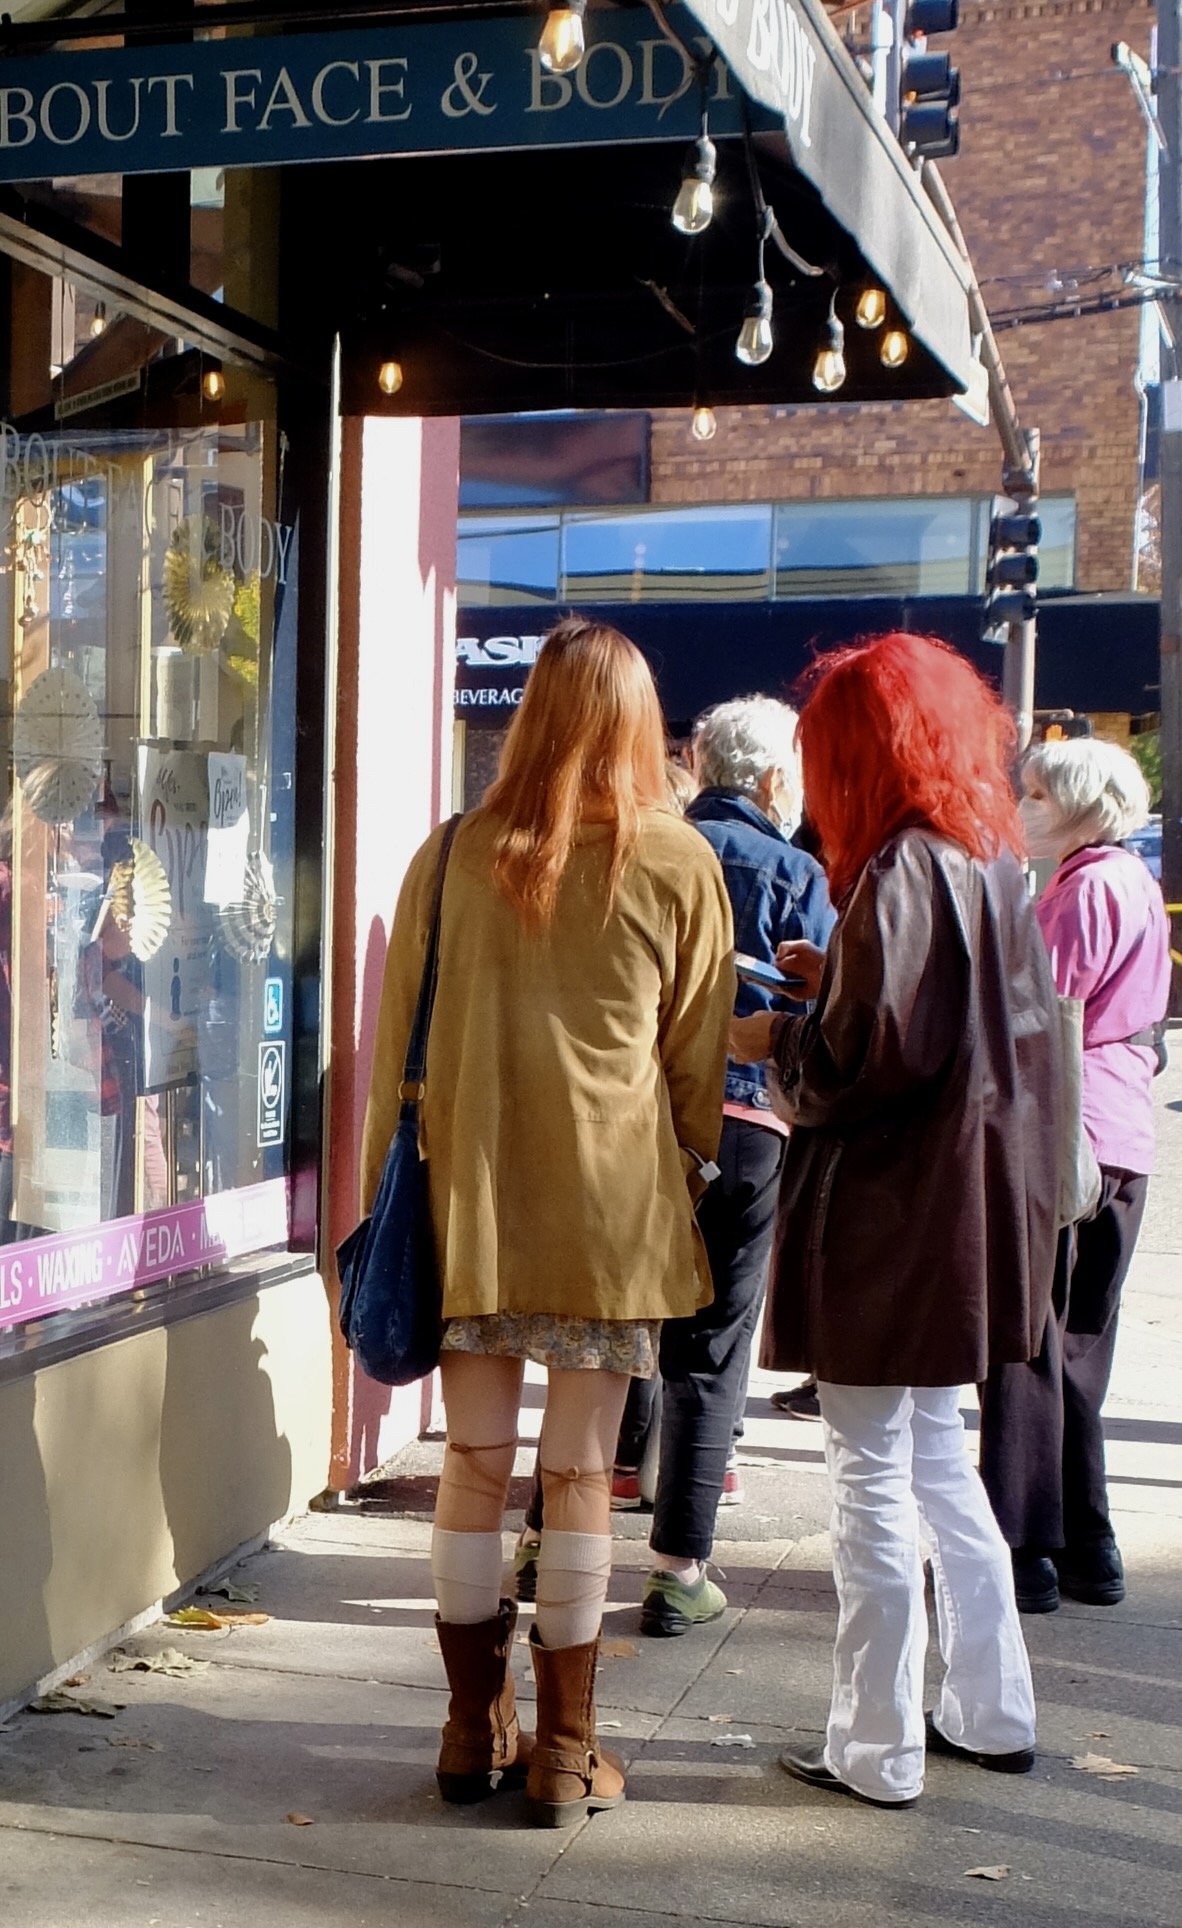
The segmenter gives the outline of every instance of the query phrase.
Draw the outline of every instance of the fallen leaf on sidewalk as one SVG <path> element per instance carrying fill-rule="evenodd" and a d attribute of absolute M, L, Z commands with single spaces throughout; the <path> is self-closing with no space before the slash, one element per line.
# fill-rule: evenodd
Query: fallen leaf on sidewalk
<path fill-rule="evenodd" d="M 286 1819 L 289 1824 L 298 1827 L 304 1827 L 314 1825 L 314 1818 L 293 1810 L 287 1814 Z"/>
<path fill-rule="evenodd" d="M 84 1672 L 79 1672 L 66 1679 L 61 1685 L 65 1688 L 75 1688 L 86 1684 L 89 1679 L 89 1675 Z"/>
<path fill-rule="evenodd" d="M 964 1876 L 968 1878 L 976 1878 L 989 1881 L 999 1881 L 1008 1877 L 1010 1873 L 1010 1866 L 1003 1864 L 974 1867 L 963 1871 Z"/>
<path fill-rule="evenodd" d="M 1105 1730 L 1095 1730 L 1086 1737 L 1089 1739 L 1110 1738 L 1109 1733 Z"/>
<path fill-rule="evenodd" d="M 1138 1775 L 1140 1771 L 1136 1766 L 1118 1763 L 1107 1757 L 1091 1752 L 1072 1758 L 1071 1765 L 1074 1769 L 1109 1780 Z"/>
<path fill-rule="evenodd" d="M 235 1604 L 253 1605 L 260 1597 L 261 1585 L 257 1583 L 240 1584 L 224 1580 L 217 1584 L 199 1589 L 200 1594 L 210 1596 L 220 1596 Z"/>
<path fill-rule="evenodd" d="M 167 1625 L 197 1630 L 222 1630 L 238 1626 L 256 1626 L 269 1623 L 270 1615 L 265 1613 L 229 1608 L 216 1610 L 197 1606 L 184 1606 L 166 1616 Z"/>
<path fill-rule="evenodd" d="M 119 1672 L 140 1671 L 178 1677 L 207 1670 L 211 1664 L 208 1660 L 191 1657 L 174 1648 L 166 1648 L 157 1653 L 144 1655 L 126 1653 L 120 1649 L 111 1656 L 110 1665 L 112 1671 Z"/>
<path fill-rule="evenodd" d="M 105 1719 L 115 1718 L 117 1709 L 114 1705 L 79 1699 L 60 1690 L 55 1690 L 40 1697 L 30 1703 L 30 1711 L 39 1714 L 75 1713 L 79 1715 Z"/>
<path fill-rule="evenodd" d="M 137 1736 L 122 1735 L 108 1739 L 107 1745 L 117 1748 L 140 1749 L 155 1751 L 162 1751 L 162 1742 Z"/>
<path fill-rule="evenodd" d="M 621 1730 L 623 1724 L 620 1720 L 597 1720 L 597 1727 L 600 1731 L 607 1730 Z"/>
<path fill-rule="evenodd" d="M 724 1670 L 727 1675 L 736 1676 L 741 1675 L 744 1671 L 744 1669 L 740 1667 L 733 1667 Z"/>
<path fill-rule="evenodd" d="M 610 1658 L 636 1658 L 640 1654 L 636 1641 L 620 1638 L 609 1638 L 600 1640 L 599 1652 L 601 1657 Z"/>
<path fill-rule="evenodd" d="M 711 1738 L 711 1745 L 716 1747 L 725 1746 L 732 1746 L 751 1749 L 755 1748 L 756 1744 L 752 1736 L 744 1733 L 728 1733 Z"/>

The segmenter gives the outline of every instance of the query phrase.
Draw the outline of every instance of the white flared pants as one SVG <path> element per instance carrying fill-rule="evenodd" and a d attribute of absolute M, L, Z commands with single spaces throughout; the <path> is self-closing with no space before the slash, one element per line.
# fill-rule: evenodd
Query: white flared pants
<path fill-rule="evenodd" d="M 1035 1715 L 1030 1668 L 1015 1601 L 1011 1559 L 967 1450 L 957 1388 L 859 1387 L 821 1382 L 818 1387 L 833 1504 L 831 1528 L 839 1617 L 825 1761 L 831 1772 L 858 1791 L 878 1800 L 909 1800 L 922 1791 L 925 1755 L 923 1688 L 928 1629 L 922 1567 L 921 1522 L 930 1544 L 944 1682 L 933 1714 L 944 1737 L 975 1751 L 1001 1754 L 1034 1745 Z"/>

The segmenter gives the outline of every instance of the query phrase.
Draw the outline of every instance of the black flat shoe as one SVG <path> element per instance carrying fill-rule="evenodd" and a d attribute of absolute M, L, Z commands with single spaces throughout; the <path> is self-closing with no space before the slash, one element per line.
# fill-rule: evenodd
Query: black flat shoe
<path fill-rule="evenodd" d="M 1022 1614 L 1043 1614 L 1057 1611 L 1060 1605 L 1060 1578 L 1054 1562 L 1048 1557 L 1023 1549 L 1015 1549 L 1012 1554 L 1012 1561 L 1017 1607 Z"/>
<path fill-rule="evenodd" d="M 811 1787 L 845 1795 L 869 1805 L 882 1808 L 909 1808 L 914 1806 L 918 1797 L 897 1801 L 880 1800 L 864 1795 L 834 1775 L 824 1762 L 824 1745 L 819 1744 L 808 1747 L 784 1748 L 779 1757 L 779 1763 L 784 1770 Z"/>
<path fill-rule="evenodd" d="M 1035 1750 L 1031 1748 L 1000 1754 L 985 1753 L 953 1743 L 935 1726 L 932 1714 L 926 1715 L 926 1738 L 928 1751 L 957 1758 L 989 1771 L 1017 1775 L 1031 1772 L 1035 1764 Z"/>
<path fill-rule="evenodd" d="M 1055 1555 L 1058 1586 L 1064 1594 L 1083 1603 L 1101 1605 L 1118 1605 L 1126 1596 L 1126 1585 L 1122 1558 L 1114 1539 L 1087 1546 L 1070 1547 Z"/>

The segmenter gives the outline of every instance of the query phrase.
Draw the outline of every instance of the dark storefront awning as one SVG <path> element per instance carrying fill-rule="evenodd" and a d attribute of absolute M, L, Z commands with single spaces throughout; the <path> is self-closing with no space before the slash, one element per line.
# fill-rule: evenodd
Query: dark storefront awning
<path fill-rule="evenodd" d="M 776 113 L 783 122 L 785 141 L 796 169 L 810 182 L 892 296 L 910 328 L 964 388 L 971 358 L 965 267 L 899 143 L 873 105 L 869 90 L 819 0 L 685 0 L 751 99 Z"/>
<path fill-rule="evenodd" d="M 210 168 L 276 167 L 282 171 L 289 314 L 313 350 L 339 329 L 346 339 L 346 412 L 428 414 L 648 404 L 822 402 L 811 377 L 833 299 L 849 313 L 868 281 L 884 287 L 892 321 L 911 335 L 906 365 L 882 366 L 876 339 L 847 326 L 845 403 L 949 395 L 967 383 L 970 349 L 963 266 L 819 0 L 692 0 L 654 17 L 648 6 L 592 7 L 586 56 L 574 75 L 546 75 L 538 64 L 539 11 L 484 5 L 369 4 L 338 26 L 329 10 L 293 9 L 287 29 L 228 39 L 191 38 L 196 16 L 164 1 L 152 20 L 127 16 L 127 44 L 94 44 L 126 24 L 121 14 L 0 27 L 6 102 L 0 184 Z M 768 258 L 775 299 L 775 352 L 758 368 L 735 363 L 734 340 L 756 276 L 757 207 L 748 165 L 747 145 L 794 259 Z M 687 142 L 698 130 L 704 83 L 720 159 L 716 220 L 690 240 L 669 222 Z M 374 356 L 404 363 L 403 391 L 385 402 L 373 385 Z M 699 64 L 717 46 L 722 56 L 705 76 Z M 277 26 L 281 9 L 270 3 L 258 15 Z"/>
<path fill-rule="evenodd" d="M 863 598 L 699 605 L 660 603 L 593 605 L 586 611 L 628 633 L 650 658 L 669 722 L 678 730 L 713 703 L 756 691 L 787 698 L 817 652 L 858 637 L 900 627 L 943 638 L 962 650 L 990 679 L 1000 682 L 1003 650 L 981 640 L 981 602 L 965 598 Z M 1072 594 L 1047 598 L 1040 603 L 1036 700 L 1039 709 L 1146 714 L 1159 709 L 1159 606 L 1155 598 Z M 457 616 L 457 715 L 490 726 L 507 723 L 541 638 L 559 612 L 543 605 L 509 608 L 465 608 Z"/>

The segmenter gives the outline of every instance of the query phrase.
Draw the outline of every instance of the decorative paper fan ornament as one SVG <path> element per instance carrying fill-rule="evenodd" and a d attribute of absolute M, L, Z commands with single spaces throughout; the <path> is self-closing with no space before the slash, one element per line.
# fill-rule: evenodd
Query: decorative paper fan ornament
<path fill-rule="evenodd" d="M 130 841 L 131 857 L 115 864 L 112 869 L 107 893 L 113 921 L 128 938 L 132 954 L 143 963 L 149 961 L 162 947 L 172 922 L 172 900 L 168 877 L 160 860 L 152 849 L 140 839 L 132 837 Z"/>
<path fill-rule="evenodd" d="M 50 668 L 37 677 L 23 694 L 13 721 L 13 762 L 28 806 L 42 822 L 58 825 L 73 821 L 90 805 L 102 773 L 103 736 L 97 705 L 79 674 L 68 668 Z"/>
<path fill-rule="evenodd" d="M 262 962 L 267 958 L 273 942 L 277 925 L 278 900 L 275 893 L 273 868 L 269 859 L 261 850 L 249 854 L 246 866 L 242 899 L 221 906 L 219 915 L 226 946 L 234 957 L 243 962 Z"/>
<path fill-rule="evenodd" d="M 209 655 L 218 650 L 233 614 L 236 589 L 234 575 L 222 564 L 220 535 L 215 522 L 208 518 L 186 518 L 175 528 L 165 555 L 163 571 L 163 596 L 172 634 L 183 649 L 195 655 Z"/>

